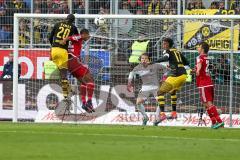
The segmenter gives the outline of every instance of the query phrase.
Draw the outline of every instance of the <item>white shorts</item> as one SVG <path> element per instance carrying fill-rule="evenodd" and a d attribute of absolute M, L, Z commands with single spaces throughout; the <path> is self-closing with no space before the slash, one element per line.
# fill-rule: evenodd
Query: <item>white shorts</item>
<path fill-rule="evenodd" d="M 145 100 L 149 97 L 151 96 L 149 95 L 153 95 L 155 98 L 157 96 L 158 86 L 155 86 L 149 85 L 147 86 L 142 86 L 141 90 L 139 91 L 138 98 L 141 98 Z"/>

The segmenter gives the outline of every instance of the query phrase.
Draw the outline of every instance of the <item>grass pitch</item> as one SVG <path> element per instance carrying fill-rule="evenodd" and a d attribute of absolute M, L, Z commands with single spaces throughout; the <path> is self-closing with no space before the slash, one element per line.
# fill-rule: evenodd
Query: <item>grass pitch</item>
<path fill-rule="evenodd" d="M 82 125 L 60 124 L 43 124 L 21 123 L 8 123 L 2 122 L 0 125 L 0 160 L 153 160 L 157 159 L 182 160 L 233 160 L 240 159 L 240 129 L 224 129 L 214 130 L 207 128 L 164 127 L 152 127 L 130 126 L 108 125 Z"/>

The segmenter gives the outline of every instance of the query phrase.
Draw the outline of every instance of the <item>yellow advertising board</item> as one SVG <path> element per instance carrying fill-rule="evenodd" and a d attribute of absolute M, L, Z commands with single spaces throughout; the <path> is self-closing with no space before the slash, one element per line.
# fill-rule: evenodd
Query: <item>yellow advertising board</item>
<path fill-rule="evenodd" d="M 231 48 L 231 22 L 228 20 L 208 20 L 205 19 L 201 20 L 197 20 L 185 21 L 184 24 L 184 35 L 183 40 L 184 44 L 184 48 L 189 49 L 196 49 L 196 47 L 200 42 L 204 41 L 209 43 L 210 47 L 210 49 L 215 50 L 230 50 Z M 186 10 L 185 13 L 187 15 L 218 15 L 235 14 L 235 10 L 229 10 L 207 9 L 196 9 L 194 10 Z M 234 50 L 238 50 L 239 42 L 239 23 L 238 25 L 236 21 L 234 24 L 234 43 L 233 41 Z"/>

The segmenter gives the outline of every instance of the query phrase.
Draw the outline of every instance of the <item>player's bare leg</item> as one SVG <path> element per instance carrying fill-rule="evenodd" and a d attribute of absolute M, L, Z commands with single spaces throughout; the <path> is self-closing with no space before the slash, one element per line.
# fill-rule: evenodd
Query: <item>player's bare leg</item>
<path fill-rule="evenodd" d="M 149 119 L 145 111 L 144 104 L 143 106 L 144 100 L 143 98 L 137 98 L 136 103 L 138 110 L 139 110 L 143 117 L 143 121 L 142 125 L 145 126 L 147 123 Z"/>
<path fill-rule="evenodd" d="M 88 73 L 80 80 L 84 83 L 81 84 L 85 86 L 81 86 L 86 88 L 85 89 L 87 93 L 88 100 L 87 101 L 85 105 L 84 103 L 85 111 L 87 108 L 88 112 L 95 112 L 92 102 L 92 99 L 94 91 L 94 81 L 92 75 L 89 73 Z M 86 97 L 86 92 L 85 94 Z M 83 96 L 84 96 L 84 95 L 80 95 Z"/>

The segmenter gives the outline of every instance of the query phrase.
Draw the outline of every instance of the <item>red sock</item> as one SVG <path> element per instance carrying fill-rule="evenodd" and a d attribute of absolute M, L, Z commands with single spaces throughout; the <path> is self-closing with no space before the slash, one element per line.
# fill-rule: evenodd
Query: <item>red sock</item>
<path fill-rule="evenodd" d="M 87 88 L 86 84 L 81 84 L 80 87 L 80 91 L 81 99 L 83 104 L 86 104 L 86 92 Z"/>
<path fill-rule="evenodd" d="M 222 123 L 221 117 L 220 119 L 218 112 L 217 111 L 217 110 L 216 106 L 212 105 L 210 108 L 211 111 L 216 119 L 218 123 Z"/>
<path fill-rule="evenodd" d="M 93 95 L 94 89 L 94 83 L 93 82 L 87 83 L 86 87 L 87 85 L 87 92 L 88 100 L 91 100 Z"/>
<path fill-rule="evenodd" d="M 216 119 L 213 114 L 211 110 L 211 108 L 210 106 L 207 110 L 207 112 L 212 122 L 212 126 L 213 125 L 216 123 Z"/>

